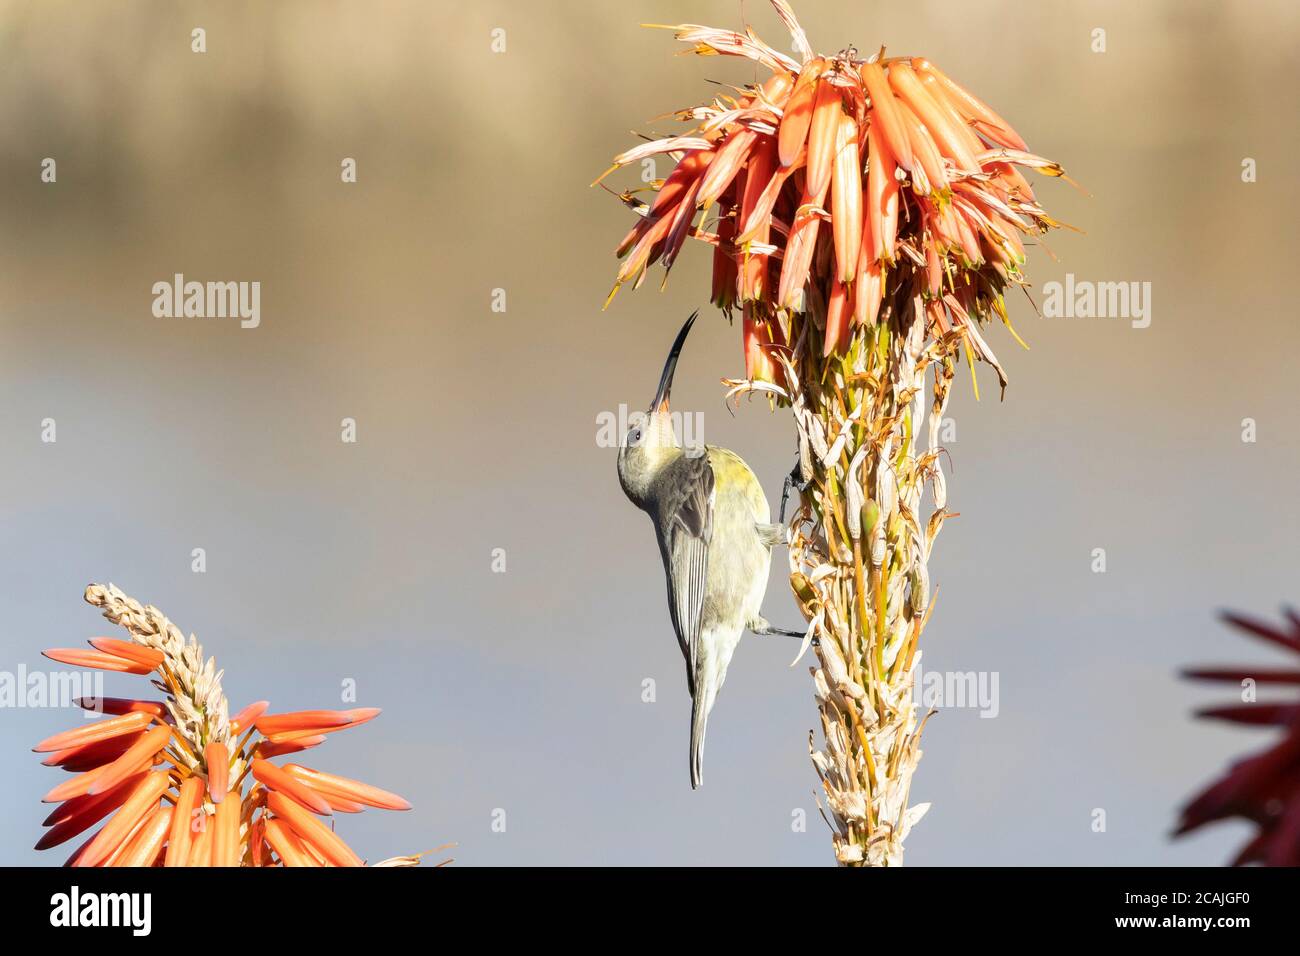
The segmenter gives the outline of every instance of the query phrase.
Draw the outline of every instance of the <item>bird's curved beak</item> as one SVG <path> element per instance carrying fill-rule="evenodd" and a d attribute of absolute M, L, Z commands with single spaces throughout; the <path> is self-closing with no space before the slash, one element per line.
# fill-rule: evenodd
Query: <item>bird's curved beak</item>
<path fill-rule="evenodd" d="M 656 395 L 650 408 L 651 413 L 667 413 L 669 409 L 669 401 L 671 389 L 677 363 L 681 350 L 694 322 L 698 316 L 698 310 L 691 314 L 679 332 L 672 346 L 664 367 Z"/>

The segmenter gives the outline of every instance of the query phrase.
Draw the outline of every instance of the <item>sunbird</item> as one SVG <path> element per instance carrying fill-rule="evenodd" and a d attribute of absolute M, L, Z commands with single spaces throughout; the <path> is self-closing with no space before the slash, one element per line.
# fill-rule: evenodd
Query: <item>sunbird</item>
<path fill-rule="evenodd" d="M 670 418 L 669 398 L 679 355 L 698 313 L 685 322 L 672 345 L 654 398 L 645 416 L 636 415 L 619 450 L 617 468 L 621 487 L 631 502 L 650 516 L 663 560 L 671 619 L 686 666 L 687 685 L 692 699 L 689 761 L 692 790 L 702 785 L 702 758 L 708 717 L 723 684 L 729 662 L 744 632 L 803 637 L 804 633 L 773 627 L 759 614 L 768 579 L 772 548 L 784 541 L 783 525 L 770 523 L 770 508 L 757 478 L 742 458 L 730 450 L 710 445 L 682 448 Z"/>

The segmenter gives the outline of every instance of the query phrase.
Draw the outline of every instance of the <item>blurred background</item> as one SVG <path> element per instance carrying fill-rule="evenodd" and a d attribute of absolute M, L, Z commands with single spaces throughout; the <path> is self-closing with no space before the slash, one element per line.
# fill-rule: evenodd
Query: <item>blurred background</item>
<path fill-rule="evenodd" d="M 788 36 L 763 1 L 159 3 L 0 2 L 0 621 L 0 671 L 44 669 L 41 649 L 119 633 L 81 600 L 86 583 L 110 581 L 161 609 L 219 659 L 233 710 L 262 697 L 281 710 L 338 706 L 345 681 L 383 716 L 307 755 L 308 763 L 402 792 L 416 809 L 343 818 L 339 832 L 370 861 L 455 840 L 458 864 L 830 864 L 806 743 L 815 719 L 806 659 L 791 670 L 795 641 L 746 639 L 711 722 L 705 788 L 692 794 L 687 778 L 688 699 L 650 524 L 622 498 L 612 449 L 597 444 L 597 416 L 648 404 L 667 347 L 684 315 L 707 304 L 709 255 L 689 247 L 663 293 L 653 279 L 601 312 L 630 214 L 590 182 L 640 132 L 673 129 L 660 115 L 756 77 L 744 60 L 680 58 L 673 36 L 638 24 L 690 22 L 755 30 L 785 50 Z M 949 506 L 962 513 L 940 535 L 931 571 L 940 593 L 923 645 L 925 670 L 998 674 L 998 716 L 950 706 L 929 722 L 912 799 L 935 804 L 908 842 L 909 864 L 1220 864 L 1248 831 L 1231 823 L 1174 843 L 1167 837 L 1183 799 L 1271 732 L 1197 725 L 1190 712 L 1223 692 L 1177 679 L 1182 665 L 1273 659 L 1216 623 L 1222 606 L 1270 617 L 1300 594 L 1295 399 L 1296 125 L 1298 8 L 1290 2 L 800 2 L 795 5 L 815 48 L 923 53 L 1002 112 L 1040 153 L 1061 161 L 1092 197 L 1048 180 L 1037 191 L 1051 213 L 1087 232 L 1057 234 L 1029 257 L 1036 298 L 1050 280 L 1151 282 L 1151 320 L 1038 318 L 1023 296 L 1011 301 L 1028 354 L 996 328 L 989 337 L 1012 378 L 1003 402 L 986 367 L 977 404 L 964 370 L 954 391 Z M 702 413 L 705 439 L 745 455 L 775 503 L 794 448 L 788 416 L 755 401 L 730 414 L 718 379 L 742 373 L 739 331 L 708 311 L 681 360 L 673 406 Z M 29 747 L 80 719 L 72 709 L 3 708 L 0 723 L 0 864 L 61 864 L 66 851 L 32 852 L 56 775 Z M 261 326 L 243 330 L 236 319 L 154 318 L 152 285 L 178 273 L 189 279 L 261 282 Z M 796 623 L 781 551 L 774 562 L 766 617 L 786 627 Z M 108 675 L 107 694 L 144 694 L 142 679 Z M 343 159 L 356 159 L 357 183 L 340 182 Z M 44 158 L 57 160 L 57 183 L 41 182 Z M 342 419 L 356 419 L 357 442 L 341 441 Z M 193 29 L 206 30 L 206 53 L 191 52 Z M 1242 182 L 1244 159 L 1257 161 L 1258 182 Z"/>

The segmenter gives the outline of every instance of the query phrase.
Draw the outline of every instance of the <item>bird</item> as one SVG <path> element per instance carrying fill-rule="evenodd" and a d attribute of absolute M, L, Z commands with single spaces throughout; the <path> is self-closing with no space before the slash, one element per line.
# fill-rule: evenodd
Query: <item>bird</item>
<path fill-rule="evenodd" d="M 670 394 L 681 349 L 698 315 L 698 310 L 682 326 L 669 352 L 654 399 L 646 413 L 630 415 L 628 429 L 619 449 L 617 468 L 621 487 L 628 499 L 651 518 L 662 558 L 671 620 L 686 666 L 687 685 L 692 701 L 689 760 L 691 789 L 703 784 L 703 754 L 707 722 L 737 646 L 746 629 L 758 635 L 804 636 L 803 632 L 772 627 L 760 613 L 768 579 L 773 547 L 785 541 L 782 524 L 770 523 L 769 503 L 755 474 L 737 453 L 712 445 L 683 448 L 678 440 L 670 414 Z"/>

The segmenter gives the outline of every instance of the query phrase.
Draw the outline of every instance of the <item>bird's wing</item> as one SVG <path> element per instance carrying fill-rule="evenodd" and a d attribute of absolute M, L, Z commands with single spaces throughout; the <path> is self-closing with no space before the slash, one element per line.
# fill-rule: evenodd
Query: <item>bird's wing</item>
<path fill-rule="evenodd" d="M 683 458 L 664 504 L 665 549 L 669 564 L 668 583 L 670 608 L 674 627 L 687 664 L 689 688 L 694 696 L 700 631 L 701 613 L 707 587 L 708 553 L 712 536 L 715 493 L 715 476 L 707 454 Z"/>

